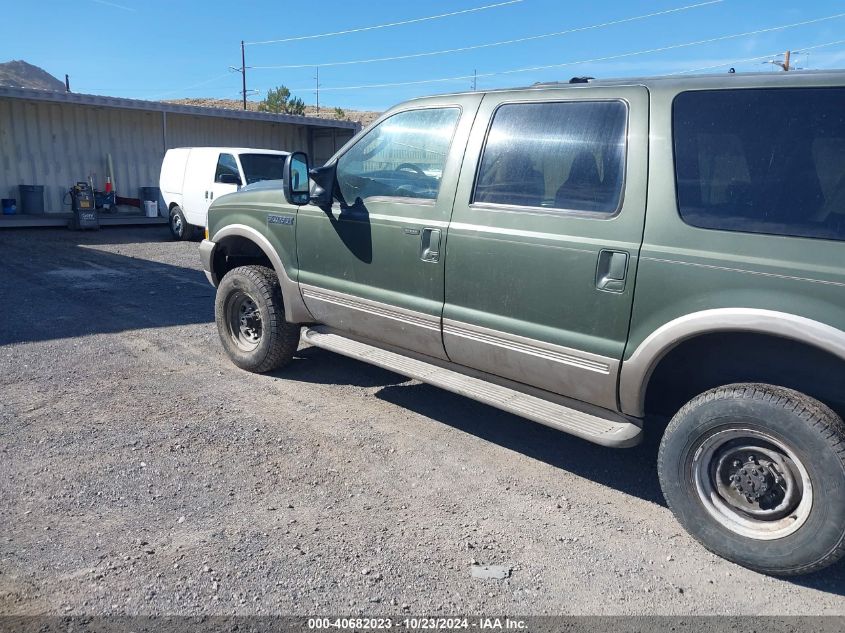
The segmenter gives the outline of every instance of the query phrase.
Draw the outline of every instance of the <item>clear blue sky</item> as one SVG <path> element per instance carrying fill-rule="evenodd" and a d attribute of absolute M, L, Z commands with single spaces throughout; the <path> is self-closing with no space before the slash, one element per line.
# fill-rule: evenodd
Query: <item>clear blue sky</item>
<path fill-rule="evenodd" d="M 189 97 L 239 97 L 240 74 L 227 72 L 228 66 L 240 66 L 240 40 L 257 41 L 331 32 L 436 15 L 493 4 L 504 0 L 357 1 L 347 0 L 292 1 L 248 0 L 223 2 L 203 0 L 48 0 L 32 3 L 8 1 L 4 9 L 5 27 L 0 43 L 0 61 L 23 58 L 60 78 L 69 73 L 73 91 L 148 99 Z M 330 90 L 337 87 L 406 82 L 479 74 L 478 88 L 526 85 L 538 81 L 565 80 L 577 74 L 603 77 L 669 73 L 720 65 L 709 73 L 735 66 L 738 71 L 769 69 L 758 60 L 740 61 L 781 51 L 837 42 L 797 57 L 797 65 L 812 68 L 845 68 L 845 17 L 769 32 L 631 56 L 625 54 L 764 29 L 845 13 L 845 2 L 832 0 L 725 0 L 715 4 L 610 26 L 525 42 L 406 60 L 320 68 L 321 105 L 380 110 L 413 96 L 471 88 L 471 79 L 352 90 Z M 485 44 L 600 24 L 691 5 L 707 0 L 659 0 L 652 2 L 612 0 L 565 1 L 559 0 L 515 0 L 513 4 L 434 20 L 340 36 L 247 47 L 247 66 L 313 64 L 404 55 Z M 314 68 L 248 70 L 248 87 L 263 91 L 284 83 L 308 103 L 314 103 Z M 621 55 L 617 58 L 509 74 L 486 75 L 521 68 L 582 61 Z"/>

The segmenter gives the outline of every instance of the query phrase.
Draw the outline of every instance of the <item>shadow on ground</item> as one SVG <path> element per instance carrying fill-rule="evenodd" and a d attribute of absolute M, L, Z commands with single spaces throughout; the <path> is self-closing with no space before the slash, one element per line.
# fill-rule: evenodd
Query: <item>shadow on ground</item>
<path fill-rule="evenodd" d="M 177 244 L 170 242 L 167 227 L 130 228 L 119 227 L 84 233 L 52 230 L 16 230 L 0 232 L 0 252 L 3 258 L 4 272 L 0 279 L 0 345 L 208 322 L 213 320 L 213 290 L 199 268 L 198 253 L 195 267 L 173 265 L 154 260 L 162 256 L 162 249 L 170 249 L 184 258 L 186 248 L 196 250 L 195 244 Z M 131 256 L 97 249 L 106 246 L 132 245 Z"/>
<path fill-rule="evenodd" d="M 637 447 L 626 449 L 605 448 L 438 388 L 412 381 L 395 373 L 318 348 L 310 347 L 300 349 L 293 363 L 276 374 L 278 378 L 321 384 L 348 384 L 370 388 L 379 387 L 376 397 L 486 441 L 633 496 L 665 507 L 656 469 L 657 453 L 662 432 L 668 420 L 656 418 L 646 420 L 644 441 Z M 841 596 L 845 594 L 845 560 L 829 568 L 806 576 L 782 579 L 797 585 Z M 678 533 L 684 529 L 677 525 Z"/>
<path fill-rule="evenodd" d="M 277 378 L 322 384 L 349 384 L 366 388 L 380 387 L 376 394 L 379 398 L 420 414 L 446 425 L 551 465 L 657 504 L 665 505 L 658 483 L 655 464 L 660 431 L 665 424 L 665 420 L 653 420 L 651 425 L 658 432 L 647 433 L 643 444 L 629 449 L 610 449 L 599 446 L 475 401 L 432 386 L 410 381 L 401 375 L 315 347 L 308 347 L 299 350 L 293 363 L 275 374 Z"/>

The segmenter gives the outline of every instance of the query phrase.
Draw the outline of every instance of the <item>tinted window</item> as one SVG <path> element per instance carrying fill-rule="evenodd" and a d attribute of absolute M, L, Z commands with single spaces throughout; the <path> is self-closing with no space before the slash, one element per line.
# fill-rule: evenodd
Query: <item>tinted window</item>
<path fill-rule="evenodd" d="M 268 180 L 282 180 L 284 172 L 285 155 L 262 154 L 240 154 L 240 158 L 247 184 Z"/>
<path fill-rule="evenodd" d="M 622 101 L 602 102 L 530 103 L 502 105 L 495 113 L 484 150 L 473 199 L 477 202 L 605 213 L 615 213 L 618 208 L 623 187 L 627 120 L 627 107 Z"/>
<path fill-rule="evenodd" d="M 435 199 L 439 189 L 444 166 L 460 111 L 457 107 L 408 111 L 391 116 L 370 131 L 337 161 L 337 178 L 339 187 L 345 201 L 351 205 L 357 200 L 375 196 L 385 196 L 427 199 Z"/>
<path fill-rule="evenodd" d="M 215 176 L 215 182 L 220 182 L 220 177 L 224 174 L 230 174 L 239 177 L 239 171 L 234 156 L 230 154 L 220 154 L 218 160 Z"/>
<path fill-rule="evenodd" d="M 845 239 L 845 88 L 820 89 L 767 89 L 687 92 L 676 96 L 673 109 L 676 177 L 680 214 L 686 222 L 697 227 L 781 235 Z"/>

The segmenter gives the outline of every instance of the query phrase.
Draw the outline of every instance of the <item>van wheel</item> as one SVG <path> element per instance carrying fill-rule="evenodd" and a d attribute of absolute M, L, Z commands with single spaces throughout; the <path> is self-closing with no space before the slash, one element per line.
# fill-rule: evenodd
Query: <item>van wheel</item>
<path fill-rule="evenodd" d="M 215 315 L 219 336 L 230 359 L 241 369 L 257 373 L 263 373 L 282 367 L 291 361 L 297 349 L 300 336 L 300 325 L 285 322 L 283 301 L 278 278 L 273 270 L 264 266 L 250 265 L 236 268 L 226 273 L 217 289 Z"/>
<path fill-rule="evenodd" d="M 828 407 L 810 397 L 789 389 L 761 384 L 736 384 L 710 390 L 687 403 L 669 423 L 658 453 L 658 474 L 666 501 L 680 523 L 710 551 L 743 566 L 771 575 L 794 575 L 812 572 L 832 564 L 845 554 L 845 427 L 841 418 Z"/>
<path fill-rule="evenodd" d="M 181 209 L 178 205 L 174 205 L 170 211 L 169 220 L 169 225 L 171 233 L 174 239 L 179 241 L 192 239 L 194 231 L 193 226 L 188 223 Z"/>

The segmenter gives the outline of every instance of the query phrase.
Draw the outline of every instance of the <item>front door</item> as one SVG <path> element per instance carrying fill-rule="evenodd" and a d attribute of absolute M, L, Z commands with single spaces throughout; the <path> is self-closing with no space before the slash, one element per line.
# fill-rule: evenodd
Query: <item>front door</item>
<path fill-rule="evenodd" d="M 221 182 L 225 175 L 241 179 L 240 171 L 234 155 L 230 153 L 221 153 L 218 155 L 214 175 L 214 181 L 209 185 L 208 198 L 209 207 L 212 201 L 221 196 L 238 191 L 239 185 L 228 182 Z"/>
<path fill-rule="evenodd" d="M 472 95 L 455 97 L 448 104 L 419 102 L 414 107 L 388 115 L 337 159 L 337 183 L 344 202 L 336 202 L 329 211 L 310 205 L 301 207 L 297 216 L 297 248 L 300 284 L 305 303 L 318 321 L 350 334 L 440 358 L 445 358 L 441 335 L 441 315 L 444 297 L 444 256 L 445 238 L 466 141 L 481 97 Z"/>
<path fill-rule="evenodd" d="M 446 353 L 454 362 L 610 409 L 617 409 L 616 381 L 628 331 L 636 271 L 644 224 L 647 179 L 648 93 L 644 87 L 579 88 L 575 89 L 490 93 L 484 97 L 468 145 L 447 238 L 443 330 Z"/>

